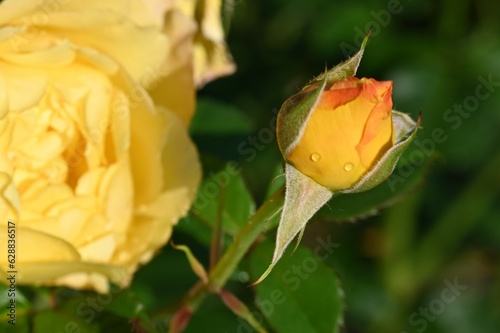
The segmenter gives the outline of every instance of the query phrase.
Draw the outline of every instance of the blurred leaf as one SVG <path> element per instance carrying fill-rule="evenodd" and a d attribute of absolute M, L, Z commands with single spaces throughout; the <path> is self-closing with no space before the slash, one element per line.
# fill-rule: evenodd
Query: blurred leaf
<path fill-rule="evenodd" d="M 63 332 L 99 333 L 98 324 L 91 321 L 85 321 L 84 318 L 76 313 L 72 313 L 64 311 L 54 310 L 42 311 L 35 316 L 34 321 L 33 333 Z"/>
<path fill-rule="evenodd" d="M 29 332 L 29 321 L 27 315 L 30 309 L 30 303 L 18 287 L 16 285 L 15 294 L 9 295 L 9 286 L 0 284 L 0 332 Z M 7 322 L 13 318 L 10 317 L 11 307 L 11 299 L 15 299 L 15 325 L 10 324 Z"/>
<path fill-rule="evenodd" d="M 0 332 L 11 333 L 29 333 L 30 331 L 29 321 L 28 317 L 24 316 L 20 317 L 16 315 L 15 325 L 10 324 L 5 321 L 0 322 Z M 6 318 L 9 319 L 11 318 Z"/>
<path fill-rule="evenodd" d="M 124 290 L 114 294 L 110 294 L 112 300 L 105 307 L 106 311 L 112 312 L 117 315 L 128 319 L 136 317 L 142 313 L 144 309 L 144 306 L 130 290 Z"/>
<path fill-rule="evenodd" d="M 343 305 L 342 292 L 334 272 L 321 261 L 326 259 L 318 256 L 319 251 L 314 252 L 300 245 L 292 256 L 284 255 L 266 279 L 255 287 L 256 295 L 256 304 L 268 321 L 277 332 L 306 332 L 311 333 L 338 332 L 343 321 L 342 316 L 342 309 Z M 252 279 L 255 280 L 267 267 L 275 245 L 271 241 L 267 240 L 257 246 L 250 256 L 250 270 Z"/>
<path fill-rule="evenodd" d="M 224 206 L 222 212 L 222 224 L 223 232 L 231 236 L 235 236 L 241 227 L 245 224 L 255 211 L 255 204 L 247 188 L 241 175 L 232 165 L 228 164 L 226 168 L 216 174 L 211 175 L 204 180 L 200 187 L 191 213 L 189 217 L 180 222 L 177 228 L 193 236 L 206 245 L 210 244 L 211 238 L 211 231 L 218 218 L 220 201 L 218 200 L 221 192 L 221 187 L 224 183 L 225 189 L 225 197 Z"/>
<path fill-rule="evenodd" d="M 98 294 L 94 292 L 89 292 L 75 291 L 68 289 L 69 297 L 60 297 L 56 310 L 51 309 L 49 310 L 40 311 L 36 318 L 40 315 L 39 322 L 40 332 L 46 332 L 41 329 L 49 324 L 53 320 L 65 321 L 64 328 L 53 332 L 80 332 L 79 329 L 83 332 L 118 332 L 129 331 L 134 327 L 142 329 L 144 332 L 153 333 L 157 332 L 148 315 L 145 311 L 145 307 L 135 294 L 129 290 L 112 289 L 109 294 Z M 51 315 L 47 315 L 46 312 L 55 313 L 55 317 Z"/>
<path fill-rule="evenodd" d="M 192 316 L 184 333 L 216 332 L 248 332 L 240 329 L 243 325 L 248 326 L 248 324 L 242 319 L 236 316 L 225 306 L 217 295 L 213 294 L 205 298 L 202 304 Z"/>
<path fill-rule="evenodd" d="M 155 309 L 172 303 L 182 298 L 192 285 L 197 282 L 198 278 L 193 274 L 184 254 L 170 247 L 165 247 L 151 262 L 140 269 L 135 275 L 131 288 L 141 301 L 145 304 L 148 309 Z"/>
<path fill-rule="evenodd" d="M 201 135 L 208 134 L 223 135 L 246 134 L 250 134 L 253 130 L 252 120 L 248 115 L 232 105 L 226 104 L 216 100 L 200 98 L 197 102 L 197 110 L 191 124 L 190 129 L 191 135 Z"/>

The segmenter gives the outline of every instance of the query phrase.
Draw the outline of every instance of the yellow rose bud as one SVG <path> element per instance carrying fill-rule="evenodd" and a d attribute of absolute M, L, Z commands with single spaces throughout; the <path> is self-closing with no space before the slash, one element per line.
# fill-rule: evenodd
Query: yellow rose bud
<path fill-rule="evenodd" d="M 350 77 L 334 84 L 328 89 L 322 91 L 304 126 L 302 135 L 296 144 L 284 158 L 298 170 L 318 183 L 334 191 L 350 188 L 357 183 L 394 144 L 394 134 L 391 114 L 392 106 L 392 81 L 386 81 L 379 82 L 373 79 Z"/>
<path fill-rule="evenodd" d="M 64 285 L 75 288 L 90 288 L 103 292 L 107 291 L 109 279 L 123 286 L 128 284 L 138 265 L 149 261 L 153 255 L 170 237 L 173 225 L 188 211 L 200 179 L 200 170 L 196 150 L 179 115 L 183 109 L 155 108 L 155 103 L 145 91 L 150 73 L 160 67 L 168 51 L 168 40 L 154 19 L 150 19 L 142 1 L 68 1 L 51 3 L 23 0 L 1 2 L 0 7 L 0 157 L 0 244 L 7 244 L 8 225 L 15 225 L 17 255 L 14 264 L 8 262 L 7 254 L 0 256 L 0 276 L 4 282 L 5 272 L 16 270 L 18 284 Z M 173 106 L 180 95 L 164 90 L 165 97 Z M 194 87 L 183 95 L 194 100 Z M 176 80 L 167 74 L 162 80 Z M 189 115 L 192 109 L 184 109 Z"/>
<path fill-rule="evenodd" d="M 286 192 L 283 208 L 277 231 L 275 251 L 270 265 L 256 283 L 260 283 L 271 271 L 293 239 L 298 234 L 299 243 L 307 223 L 317 211 L 331 199 L 334 193 L 357 193 L 369 190 L 387 179 L 393 171 L 400 156 L 409 146 L 416 135 L 420 120 L 420 114 L 417 122 L 413 121 L 410 116 L 392 109 L 392 81 L 381 82 L 365 78 L 359 79 L 354 77 L 362 57 L 369 35 L 363 41 L 360 51 L 347 60 L 311 80 L 302 90 L 285 101 L 280 110 L 277 121 L 277 138 L 280 149 L 287 162 L 285 166 Z"/>

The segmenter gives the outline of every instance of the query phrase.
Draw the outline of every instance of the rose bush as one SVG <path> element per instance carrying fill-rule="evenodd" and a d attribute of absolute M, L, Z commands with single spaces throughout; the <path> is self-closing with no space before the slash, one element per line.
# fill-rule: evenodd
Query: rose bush
<path fill-rule="evenodd" d="M 75 288 L 92 288 L 105 293 L 108 289 L 108 279 L 125 287 L 140 263 L 145 263 L 169 239 L 173 226 L 189 209 L 200 179 L 200 170 L 196 150 L 189 138 L 186 129 L 194 109 L 195 68 L 199 68 L 192 54 L 193 35 L 200 33 L 196 22 L 170 1 L 109 0 L 89 1 L 56 0 L 52 1 L 6 0 L 0 4 L 0 220 L 1 243 L 5 242 L 8 219 L 16 223 L 18 283 L 65 285 Z M 9 270 L 5 255 L 0 260 L 1 274 Z"/>
<path fill-rule="evenodd" d="M 371 79 L 351 77 L 336 83 L 321 93 L 318 101 L 307 120 L 301 140 L 295 145 L 285 157 L 299 171 L 308 176 L 320 184 L 334 191 L 350 188 L 379 160 L 382 155 L 394 145 L 394 134 L 391 114 L 392 108 L 392 82 L 388 81 L 381 82 Z"/>

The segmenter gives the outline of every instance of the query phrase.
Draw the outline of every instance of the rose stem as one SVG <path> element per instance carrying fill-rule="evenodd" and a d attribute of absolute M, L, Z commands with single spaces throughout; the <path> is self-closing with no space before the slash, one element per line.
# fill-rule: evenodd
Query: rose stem
<path fill-rule="evenodd" d="M 279 212 L 282 208 L 284 200 L 284 186 L 282 186 L 262 204 L 258 210 L 240 230 L 227 250 L 220 259 L 209 274 L 209 281 L 206 286 L 200 281 L 193 286 L 176 309 L 188 307 L 193 313 L 204 298 L 209 292 L 216 293 L 222 289 L 231 275 L 237 267 L 239 263 L 249 248 L 264 230 L 266 226 L 266 222 Z M 169 307 L 156 312 L 155 316 L 172 315 L 172 308 Z"/>

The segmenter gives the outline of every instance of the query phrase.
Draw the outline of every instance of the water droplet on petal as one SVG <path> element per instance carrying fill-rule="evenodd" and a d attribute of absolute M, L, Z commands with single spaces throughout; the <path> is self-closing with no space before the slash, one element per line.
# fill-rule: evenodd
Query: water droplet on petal
<path fill-rule="evenodd" d="M 354 166 L 353 164 L 349 162 L 350 163 L 346 163 L 344 166 L 344 170 L 348 172 L 352 170 Z"/>
<path fill-rule="evenodd" d="M 318 153 L 315 153 L 311 154 L 310 158 L 313 162 L 317 162 L 321 159 L 321 155 Z"/>

